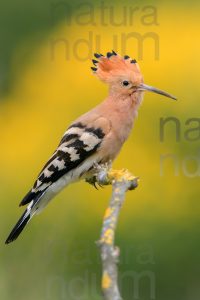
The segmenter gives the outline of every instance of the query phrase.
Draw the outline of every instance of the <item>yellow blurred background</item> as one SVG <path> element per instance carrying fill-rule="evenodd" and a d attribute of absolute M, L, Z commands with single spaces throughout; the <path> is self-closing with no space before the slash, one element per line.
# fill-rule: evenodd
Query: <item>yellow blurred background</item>
<path fill-rule="evenodd" d="M 200 296 L 199 213 L 200 142 L 199 87 L 200 64 L 199 57 L 200 46 L 199 35 L 199 13 L 200 5 L 196 2 L 154 2 L 150 5 L 145 1 L 119 3 L 113 1 L 105 2 L 96 1 L 84 3 L 46 2 L 42 9 L 35 4 L 33 12 L 49 15 L 49 28 L 43 32 L 43 27 L 28 35 L 24 35 L 14 47 L 9 59 L 9 68 L 7 84 L 9 88 L 1 93 L 0 106 L 0 135 L 1 139 L 0 158 L 1 209 L 0 222 L 0 298 L 4 300 L 18 299 L 22 300 L 87 299 L 101 299 L 100 284 L 101 267 L 97 249 L 94 243 L 99 237 L 103 214 L 109 199 L 111 188 L 107 187 L 97 191 L 84 182 L 72 185 L 59 194 L 41 215 L 33 219 L 18 240 L 9 246 L 4 246 L 4 240 L 22 212 L 18 205 L 24 195 L 30 188 L 36 176 L 57 145 L 62 134 L 73 120 L 103 100 L 107 94 L 107 88 L 93 76 L 90 69 L 93 51 L 105 53 L 113 49 L 123 55 L 127 54 L 139 61 L 146 83 L 167 91 L 177 96 L 178 102 L 153 94 L 146 94 L 131 136 L 114 164 L 115 169 L 125 167 L 140 177 L 140 185 L 134 192 L 128 192 L 120 218 L 117 234 L 117 245 L 121 246 L 120 279 L 122 294 L 125 299 L 197 300 Z M 160 119 L 173 117 L 176 121 L 169 121 L 164 128 L 164 142 L 160 137 L 161 132 Z M 190 141 L 185 135 L 188 129 L 193 129 Z M 8 19 L 13 27 L 12 14 L 8 11 Z M 26 18 L 22 19 L 22 25 L 26 26 L 28 12 Z M 180 139 L 176 142 L 176 131 L 177 127 Z M 103 16 L 102 4 L 107 7 Z M 165 155 L 174 155 L 169 158 L 161 159 Z M 136 276 L 140 276 L 138 288 Z M 22 0 L 21 9 L 26 4 Z"/>

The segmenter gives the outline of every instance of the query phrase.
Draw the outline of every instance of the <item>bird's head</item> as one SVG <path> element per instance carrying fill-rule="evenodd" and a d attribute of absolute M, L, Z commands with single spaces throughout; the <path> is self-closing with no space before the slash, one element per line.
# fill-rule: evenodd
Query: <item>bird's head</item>
<path fill-rule="evenodd" d="M 109 84 L 111 93 L 127 96 L 132 95 L 138 92 L 149 91 L 171 98 L 175 100 L 177 99 L 175 97 L 163 91 L 153 87 L 144 84 L 143 77 L 138 64 L 136 60 L 131 58 L 127 54 L 123 57 L 119 55 L 114 51 L 108 52 L 106 56 L 100 54 L 94 53 L 95 59 L 92 60 L 94 67 L 91 68 L 92 70 L 100 80 Z"/>

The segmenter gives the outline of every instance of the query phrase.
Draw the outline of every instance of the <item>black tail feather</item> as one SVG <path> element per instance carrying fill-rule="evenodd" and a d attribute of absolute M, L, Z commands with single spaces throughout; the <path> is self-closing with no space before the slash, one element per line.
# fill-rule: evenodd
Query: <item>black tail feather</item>
<path fill-rule="evenodd" d="M 14 227 L 10 234 L 5 242 L 5 244 L 10 244 L 8 243 L 12 242 L 17 239 L 17 238 L 20 234 L 30 219 L 30 214 L 27 209 Z"/>

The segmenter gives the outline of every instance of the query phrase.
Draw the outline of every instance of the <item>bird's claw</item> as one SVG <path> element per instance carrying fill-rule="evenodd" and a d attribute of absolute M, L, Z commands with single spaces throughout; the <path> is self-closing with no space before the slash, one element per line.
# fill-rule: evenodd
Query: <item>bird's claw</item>
<path fill-rule="evenodd" d="M 92 176 L 94 177 L 86 178 L 85 180 L 86 182 L 93 186 L 94 186 L 94 188 L 98 190 L 98 187 L 104 188 L 103 187 L 101 184 L 99 184 L 96 178 L 96 176 Z"/>

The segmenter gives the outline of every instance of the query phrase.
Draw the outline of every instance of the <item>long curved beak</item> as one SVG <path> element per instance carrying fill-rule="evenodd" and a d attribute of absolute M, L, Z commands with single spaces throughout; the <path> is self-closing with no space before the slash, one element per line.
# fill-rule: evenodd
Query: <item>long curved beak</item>
<path fill-rule="evenodd" d="M 172 95 L 171 95 L 168 93 L 159 89 L 153 87 L 142 83 L 142 84 L 139 85 L 137 89 L 139 91 L 148 91 L 152 92 L 165 96 L 174 100 L 177 100 L 177 98 Z"/>

